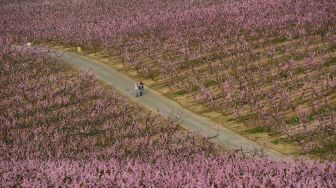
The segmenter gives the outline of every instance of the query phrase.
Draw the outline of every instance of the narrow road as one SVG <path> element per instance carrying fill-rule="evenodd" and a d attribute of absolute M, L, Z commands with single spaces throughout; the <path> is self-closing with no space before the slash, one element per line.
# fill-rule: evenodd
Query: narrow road
<path fill-rule="evenodd" d="M 119 90 L 121 93 L 129 97 L 134 101 L 150 110 L 158 112 L 165 116 L 169 115 L 172 112 L 179 112 L 182 123 L 182 127 L 190 131 L 196 132 L 200 135 L 206 137 L 211 137 L 210 140 L 220 145 L 234 150 L 239 149 L 243 149 L 243 151 L 259 151 L 263 149 L 263 153 L 273 158 L 277 158 L 278 159 L 284 157 L 282 154 L 272 149 L 264 148 L 260 145 L 221 125 L 219 125 L 204 117 L 185 109 L 175 102 L 166 98 L 159 93 L 147 87 L 145 89 L 145 94 L 141 97 L 135 97 L 133 88 L 135 81 L 114 69 L 104 64 L 80 55 L 68 52 L 62 52 L 54 50 L 50 50 L 54 53 L 59 53 L 63 54 L 59 58 L 79 68 L 90 71 L 99 79 Z"/>

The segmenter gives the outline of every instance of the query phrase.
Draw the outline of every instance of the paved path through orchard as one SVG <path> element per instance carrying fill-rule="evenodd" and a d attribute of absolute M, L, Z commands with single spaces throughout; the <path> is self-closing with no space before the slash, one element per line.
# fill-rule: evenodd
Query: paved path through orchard
<path fill-rule="evenodd" d="M 65 51 L 64 52 L 53 50 L 53 53 L 61 52 L 63 56 L 58 56 L 65 61 L 79 68 L 91 71 L 97 78 L 114 87 L 122 93 L 141 105 L 153 111 L 157 111 L 163 115 L 167 115 L 172 112 L 179 112 L 181 117 L 182 125 L 187 130 L 196 132 L 200 135 L 206 137 L 211 137 L 210 140 L 227 148 L 234 149 L 243 149 L 243 151 L 258 151 L 262 150 L 262 146 L 254 142 L 223 126 L 219 125 L 204 117 L 185 109 L 175 102 L 166 98 L 159 93 L 147 87 L 145 89 L 145 94 L 141 97 L 134 97 L 134 86 L 135 80 L 134 80 L 122 73 L 114 69 L 109 66 L 89 58 Z M 263 153 L 267 155 L 278 159 L 283 157 L 282 154 L 272 149 L 264 148 Z"/>

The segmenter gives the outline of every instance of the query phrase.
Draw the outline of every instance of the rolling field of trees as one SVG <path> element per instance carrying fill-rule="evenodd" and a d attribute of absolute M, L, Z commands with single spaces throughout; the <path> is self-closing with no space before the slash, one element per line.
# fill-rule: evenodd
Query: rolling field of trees
<path fill-rule="evenodd" d="M 258 127 L 268 131 L 279 132 L 299 144 L 304 152 L 335 154 L 335 98 L 336 22 L 336 1 L 326 0 L 317 2 L 312 0 L 302 1 L 275 0 L 271 1 L 221 1 L 217 0 L 207 1 L 157 1 L 149 3 L 148 1 L 102 1 L 94 2 L 82 0 L 80 1 L 34 1 L 34 3 L 7 3 L 1 13 L 2 18 L 3 33 L 14 33 L 17 41 L 56 42 L 79 45 L 89 48 L 100 48 L 119 56 L 125 64 L 132 67 L 145 76 L 174 89 L 177 93 L 190 95 L 195 102 L 199 102 L 225 115 L 233 114 L 236 121 L 241 122 L 251 127 Z"/>
<path fill-rule="evenodd" d="M 250 128 L 256 128 L 283 135 L 286 141 L 297 144 L 302 152 L 334 157 L 336 149 L 336 1 L 246 0 L 231 1 L 227 0 L 158 1 L 138 0 L 93 1 L 85 0 L 30 0 L 26 1 L 12 0 L 0 4 L 0 172 L 0 184 L 5 187 L 18 186 L 28 187 L 63 186 L 166 187 L 334 187 L 336 183 L 336 165 L 334 161 L 292 160 L 275 161 L 271 159 L 248 156 L 238 153 L 224 152 L 205 138 L 201 138 L 180 128 L 179 119 L 162 117 L 134 104 L 111 88 L 104 85 L 88 72 L 77 71 L 62 61 L 35 50 L 13 51 L 12 45 L 25 43 L 42 44 L 55 43 L 101 50 L 121 59 L 125 67 L 136 70 L 140 74 L 156 83 L 169 88 L 176 94 L 186 96 L 194 102 L 199 103 Z"/>
<path fill-rule="evenodd" d="M 204 187 L 215 186 L 291 186 L 332 186 L 336 184 L 336 162 L 324 162 L 292 160 L 278 161 L 266 158 L 250 157 L 238 153 L 222 152 L 206 139 L 197 137 L 180 129 L 178 120 L 164 118 L 147 112 L 140 107 L 132 105 L 127 99 L 111 89 L 107 89 L 90 74 L 82 71 L 74 71 L 72 67 L 54 58 L 48 57 L 35 50 L 12 51 L 10 46 L 6 45 L 1 49 L 0 60 L 0 110 L 1 114 L 0 145 L 0 184 L 4 187 L 21 186 L 25 187 L 68 186 L 111 186 L 124 187 L 153 186 L 158 187 L 193 186 Z"/>

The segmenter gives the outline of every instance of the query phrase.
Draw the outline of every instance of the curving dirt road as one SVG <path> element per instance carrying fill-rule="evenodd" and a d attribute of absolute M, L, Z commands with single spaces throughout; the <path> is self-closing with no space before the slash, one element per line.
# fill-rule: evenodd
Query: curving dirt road
<path fill-rule="evenodd" d="M 208 138 L 212 141 L 223 146 L 234 150 L 239 149 L 250 152 L 263 150 L 263 153 L 271 157 L 279 159 L 284 157 L 282 154 L 272 149 L 264 148 L 260 145 L 248 139 L 229 129 L 219 125 L 204 117 L 185 109 L 173 101 L 168 99 L 157 92 L 146 87 L 144 96 L 135 98 L 133 89 L 135 81 L 114 69 L 106 65 L 91 59 L 69 52 L 62 52 L 54 50 L 48 52 L 53 54 L 58 53 L 63 54 L 58 57 L 71 64 L 82 69 L 91 71 L 97 78 L 119 90 L 120 92 L 129 97 L 134 101 L 143 106 L 153 111 L 158 112 L 165 116 L 167 116 L 173 112 L 180 114 L 182 125 L 187 130 L 196 132 L 200 135 Z"/>

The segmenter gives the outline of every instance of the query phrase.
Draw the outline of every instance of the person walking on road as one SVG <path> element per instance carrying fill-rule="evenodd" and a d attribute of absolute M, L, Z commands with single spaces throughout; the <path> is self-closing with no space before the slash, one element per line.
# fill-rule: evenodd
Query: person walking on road
<path fill-rule="evenodd" d="M 139 86 L 140 96 L 142 96 L 144 92 L 144 85 L 142 81 L 140 81 Z"/>
<path fill-rule="evenodd" d="M 137 81 L 134 86 L 136 98 L 137 97 L 140 95 L 139 84 Z"/>

